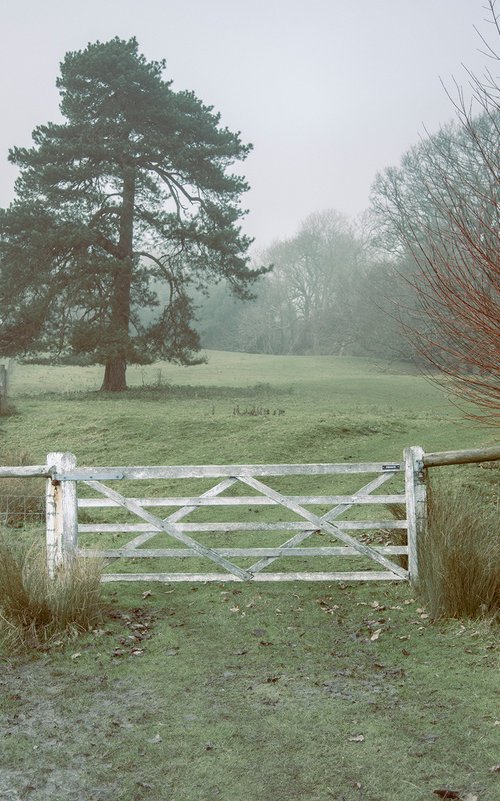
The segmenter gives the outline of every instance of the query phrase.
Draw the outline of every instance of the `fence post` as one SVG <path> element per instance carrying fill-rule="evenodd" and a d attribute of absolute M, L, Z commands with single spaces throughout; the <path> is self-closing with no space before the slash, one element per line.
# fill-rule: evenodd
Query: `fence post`
<path fill-rule="evenodd" d="M 49 477 L 46 486 L 46 532 L 47 564 L 49 575 L 52 579 L 60 569 L 71 562 L 75 555 L 78 542 L 77 505 L 76 481 L 59 481 Z M 52 452 L 47 455 L 47 471 L 53 473 L 63 473 L 76 467 L 76 458 L 72 453 Z"/>
<path fill-rule="evenodd" d="M 2 364 L 0 364 L 0 414 L 6 414 L 8 409 L 7 396 L 7 371 L 6 367 Z"/>
<path fill-rule="evenodd" d="M 408 566 L 410 582 L 415 585 L 418 581 L 418 546 L 421 535 L 425 532 L 427 512 L 426 488 L 423 462 L 424 450 L 419 446 L 412 446 L 404 450 L 405 472 L 405 486 L 407 517 L 408 554 Z"/>

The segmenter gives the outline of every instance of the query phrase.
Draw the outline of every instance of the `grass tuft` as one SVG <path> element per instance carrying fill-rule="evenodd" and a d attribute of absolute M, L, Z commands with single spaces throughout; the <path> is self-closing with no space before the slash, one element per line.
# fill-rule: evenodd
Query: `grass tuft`
<path fill-rule="evenodd" d="M 500 610 L 500 540 L 497 533 L 498 521 L 498 510 L 492 505 L 486 504 L 480 493 L 468 486 L 466 493 L 458 484 L 448 487 L 438 485 L 429 492 L 427 530 L 420 543 L 419 556 L 419 590 L 426 607 L 433 618 L 455 618 L 498 617 Z"/>
<path fill-rule="evenodd" d="M 6 534 L 1 534 L 0 539 L 0 638 L 6 650 L 12 652 L 24 652 L 34 649 L 46 649 L 56 640 L 73 637 L 80 633 L 93 629 L 102 617 L 101 585 L 102 563 L 98 560 L 74 560 L 72 564 L 61 571 L 54 580 L 50 579 L 47 572 L 45 550 L 37 543 L 29 545 L 8 543 Z"/>

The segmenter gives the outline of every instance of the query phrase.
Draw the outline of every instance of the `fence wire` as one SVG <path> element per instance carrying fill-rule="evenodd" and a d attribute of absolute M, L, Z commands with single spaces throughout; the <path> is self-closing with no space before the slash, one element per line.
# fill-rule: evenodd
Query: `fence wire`
<path fill-rule="evenodd" d="M 19 528 L 28 525 L 43 523 L 45 519 L 45 497 L 37 495 L 0 494 L 0 524 L 6 527 Z"/>

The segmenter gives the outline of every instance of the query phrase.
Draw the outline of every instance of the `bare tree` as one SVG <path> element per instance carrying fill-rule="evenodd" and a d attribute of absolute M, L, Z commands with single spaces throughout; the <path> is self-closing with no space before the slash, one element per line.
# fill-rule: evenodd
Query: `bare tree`
<path fill-rule="evenodd" d="M 457 85 L 453 103 L 457 119 L 433 136 L 429 136 L 405 155 L 399 168 L 390 168 L 376 178 L 372 196 L 376 213 L 381 223 L 387 247 L 399 253 L 410 252 L 417 267 L 408 279 L 415 287 L 420 312 L 417 326 L 414 318 L 408 322 L 408 331 L 416 340 L 417 347 L 434 367 L 450 378 L 457 394 L 471 401 L 483 411 L 478 416 L 491 422 L 500 423 L 500 87 L 494 73 L 500 63 L 500 56 L 488 44 L 486 54 L 494 66 L 480 78 L 469 72 L 470 100 L 466 99 L 466 92 Z M 495 10 L 496 0 L 489 0 L 488 6 L 496 36 L 500 35 L 499 18 Z"/>

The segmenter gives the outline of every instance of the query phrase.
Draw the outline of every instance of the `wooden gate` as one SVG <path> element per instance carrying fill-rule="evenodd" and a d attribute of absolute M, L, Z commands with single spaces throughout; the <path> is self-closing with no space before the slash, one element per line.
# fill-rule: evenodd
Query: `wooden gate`
<path fill-rule="evenodd" d="M 107 559 L 200 558 L 207 559 L 224 572 L 162 573 L 105 573 L 103 581 L 140 580 L 178 581 L 385 580 L 418 580 L 418 538 L 425 528 L 426 512 L 425 470 L 439 466 L 500 460 L 500 447 L 425 454 L 422 448 L 416 446 L 405 449 L 403 464 L 395 463 L 189 466 L 185 467 L 121 467 L 77 468 L 74 454 L 56 452 L 49 454 L 45 465 L 0 467 L 0 477 L 46 477 L 46 528 L 48 569 L 51 575 L 75 556 L 99 555 Z M 115 491 L 102 482 L 117 481 L 201 480 L 217 482 L 203 491 L 184 497 L 178 496 L 141 498 L 129 496 Z M 338 477 L 351 476 L 362 485 L 348 495 L 318 494 L 295 495 L 270 485 L 275 479 L 298 477 L 322 477 L 330 486 Z M 370 569 L 343 571 L 293 571 L 271 572 L 266 569 L 278 559 L 284 561 L 290 557 L 321 559 L 354 557 L 369 563 Z M 236 507 L 249 510 L 265 506 L 275 511 L 274 520 L 256 523 L 248 517 L 237 522 L 181 520 L 210 507 Z M 264 534 L 287 538 L 272 547 L 216 547 L 215 543 L 202 543 L 190 534 L 232 537 L 241 533 Z M 404 504 L 407 518 L 386 520 L 377 514 L 373 519 L 345 519 L 345 513 L 373 505 L 380 511 L 382 504 Z M 123 510 L 135 518 L 135 522 L 78 522 L 78 508 Z M 117 548 L 83 549 L 79 537 L 119 534 L 126 538 L 133 532 L 134 538 Z M 403 528 L 408 534 L 404 545 L 384 545 L 363 541 L 363 531 L 386 531 Z M 392 479 L 396 481 L 404 475 L 404 492 L 383 495 L 376 491 Z M 159 535 L 176 540 L 177 548 L 147 548 L 143 546 Z M 342 545 L 315 547 L 314 540 L 319 534 Z M 95 497 L 77 497 L 78 481 L 89 488 Z M 175 511 L 166 517 L 147 510 L 175 507 Z M 408 569 L 403 568 L 390 557 L 406 555 Z M 251 562 L 245 566 L 234 562 L 241 559 Z M 292 513 L 296 520 L 281 519 Z"/>
<path fill-rule="evenodd" d="M 192 558 L 208 560 L 217 567 L 217 572 L 140 572 L 104 573 L 102 581 L 219 581 L 272 581 L 295 580 L 319 581 L 416 580 L 418 570 L 416 549 L 418 494 L 419 447 L 406 450 L 404 463 L 236 465 L 78 468 L 72 454 L 53 453 L 48 455 L 47 470 L 51 476 L 47 486 L 47 539 L 50 569 L 52 574 L 66 558 L 100 556 L 108 560 L 157 558 L 179 560 Z M 212 486 L 196 494 L 143 497 L 131 496 L 108 486 L 109 482 L 129 483 L 143 480 L 175 484 L 179 481 L 216 480 Z M 359 486 L 348 494 L 295 494 L 269 485 L 284 480 L 289 484 L 296 476 L 327 481 L 329 486 L 347 476 Z M 268 568 L 278 560 L 293 559 L 324 561 L 333 557 L 344 559 L 355 557 L 365 562 L 363 570 L 286 570 L 271 572 Z M 243 536 L 247 539 L 265 535 L 282 536 L 279 544 L 269 547 L 257 547 L 246 541 L 242 547 L 218 547 L 199 539 Z M 224 509 L 238 507 L 245 518 L 237 521 L 216 520 L 185 522 L 186 518 L 201 510 Z M 78 511 L 106 509 L 126 510 L 127 518 L 118 522 L 78 522 Z M 375 544 L 367 541 L 369 531 L 389 531 L 401 528 L 409 533 L 404 545 Z M 118 547 L 82 548 L 79 541 L 84 535 L 122 537 L 135 535 Z M 405 491 L 381 495 L 378 490 L 392 480 L 405 476 Z M 405 519 L 388 519 L 382 508 L 389 504 L 402 505 L 407 510 Z M 346 512 L 374 507 L 378 510 L 372 519 L 345 519 Z M 256 523 L 251 510 L 261 512 L 261 507 L 272 507 L 274 519 Z M 152 539 L 166 536 L 178 547 L 147 547 Z M 337 544 L 327 546 L 311 544 L 319 536 Z M 77 483 L 84 484 L 88 497 L 77 497 Z M 407 556 L 408 570 L 390 557 Z M 164 517 L 161 510 L 175 506 L 175 511 Z M 64 511 L 57 518 L 57 505 Z"/>

